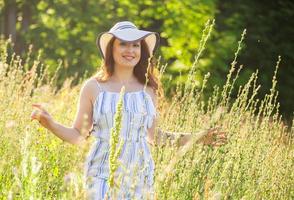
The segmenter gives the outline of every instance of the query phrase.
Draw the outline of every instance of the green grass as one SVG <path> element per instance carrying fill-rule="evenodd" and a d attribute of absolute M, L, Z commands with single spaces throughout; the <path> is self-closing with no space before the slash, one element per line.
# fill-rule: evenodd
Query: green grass
<path fill-rule="evenodd" d="M 238 95 L 236 99 L 230 98 L 235 82 L 239 75 L 236 63 L 237 56 L 240 49 L 240 42 L 227 79 L 227 83 L 221 88 L 215 86 L 213 94 L 206 102 L 204 98 L 206 82 L 210 80 L 208 74 L 203 82 L 203 87 L 198 89 L 193 81 L 195 74 L 195 68 L 193 67 L 185 86 L 178 86 L 175 96 L 171 100 L 161 99 L 158 106 L 160 111 L 159 122 L 160 129 L 178 132 L 190 132 L 195 133 L 202 129 L 219 126 L 228 133 L 228 143 L 220 148 L 215 148 L 196 144 L 183 148 L 179 148 L 171 145 L 152 147 L 152 153 L 156 164 L 155 187 L 157 199 L 249 199 L 294 199 L 294 156 L 293 139 L 294 127 L 287 127 L 283 122 L 279 113 L 279 104 L 276 99 L 277 95 L 276 86 L 276 72 L 273 78 L 273 87 L 263 99 L 257 99 L 256 95 L 260 87 L 257 83 L 258 72 L 254 73 L 245 85 L 238 89 Z M 81 83 L 74 87 L 70 87 L 72 79 L 67 79 L 61 89 L 57 93 L 54 85 L 55 79 L 50 79 L 46 70 L 38 60 L 34 61 L 28 60 L 23 61 L 18 57 L 13 55 L 8 58 L 7 41 L 1 41 L 0 46 L 1 51 L 0 70 L 0 94 L 1 98 L 0 111 L 0 199 L 84 199 L 83 180 L 83 163 L 93 138 L 89 139 L 85 146 L 77 147 L 63 142 L 43 128 L 36 121 L 30 122 L 30 115 L 32 111 L 31 103 L 43 102 L 46 108 L 58 122 L 70 126 L 75 115 Z M 204 34 L 203 48 L 207 39 Z M 201 56 L 202 49 L 197 57 Z M 206 31 L 210 32 L 208 27 Z"/>

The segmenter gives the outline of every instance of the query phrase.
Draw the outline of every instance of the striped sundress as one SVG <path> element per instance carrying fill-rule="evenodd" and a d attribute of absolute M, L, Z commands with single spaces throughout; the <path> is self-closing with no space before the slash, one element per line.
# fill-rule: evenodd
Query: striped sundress
<path fill-rule="evenodd" d="M 156 115 L 156 109 L 149 94 L 143 90 L 133 92 L 126 92 L 123 97 L 123 108 L 122 125 L 120 137 L 123 141 L 121 153 L 118 160 L 120 164 L 115 174 L 115 179 L 118 186 L 116 199 L 154 199 L 153 183 L 154 167 L 154 163 L 146 140 L 147 129 L 152 126 L 153 120 Z M 90 133 L 95 137 L 95 141 L 92 146 L 85 163 L 85 170 L 86 188 L 88 199 L 95 200 L 110 199 L 108 196 L 109 190 L 107 181 L 109 176 L 109 145 L 110 131 L 114 123 L 114 116 L 120 93 L 105 91 L 95 79 L 100 91 L 93 105 L 93 128 Z"/>

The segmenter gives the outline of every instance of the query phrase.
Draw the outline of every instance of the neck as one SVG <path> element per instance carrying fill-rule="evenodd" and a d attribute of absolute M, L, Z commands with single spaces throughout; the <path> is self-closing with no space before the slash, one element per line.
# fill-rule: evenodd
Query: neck
<path fill-rule="evenodd" d="M 129 69 L 121 69 L 115 68 L 115 70 L 112 76 L 112 79 L 121 83 L 124 84 L 130 83 L 136 81 L 136 78 L 133 73 L 133 68 Z"/>

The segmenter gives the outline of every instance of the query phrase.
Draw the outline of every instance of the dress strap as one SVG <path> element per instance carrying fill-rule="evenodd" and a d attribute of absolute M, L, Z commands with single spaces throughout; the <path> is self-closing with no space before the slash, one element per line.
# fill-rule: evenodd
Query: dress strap
<path fill-rule="evenodd" d="M 95 82 L 96 82 L 98 87 L 100 91 L 104 91 L 103 87 L 102 87 L 96 78 L 94 78 Z"/>

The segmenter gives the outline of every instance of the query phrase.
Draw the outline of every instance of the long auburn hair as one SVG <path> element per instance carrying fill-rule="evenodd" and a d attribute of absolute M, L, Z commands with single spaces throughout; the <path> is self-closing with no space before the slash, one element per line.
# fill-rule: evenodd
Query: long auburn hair
<path fill-rule="evenodd" d="M 156 64 L 156 59 L 153 57 L 149 58 L 150 56 L 149 50 L 146 42 L 144 39 L 140 41 L 141 45 L 141 56 L 139 61 L 137 64 L 134 68 L 133 72 L 135 77 L 137 78 L 140 83 L 145 84 L 146 82 L 146 72 L 148 78 L 147 85 L 151 87 L 158 94 L 162 93 L 161 92 L 161 87 L 159 86 L 159 82 L 157 77 L 158 75 L 158 70 L 155 68 Z M 102 69 L 95 75 L 95 77 L 98 81 L 105 82 L 113 75 L 114 71 L 114 64 L 115 64 L 113 56 L 113 44 L 116 38 L 114 37 L 113 37 L 108 44 L 106 48 L 105 58 L 102 65 Z M 147 72 L 148 69 L 148 74 Z"/>

